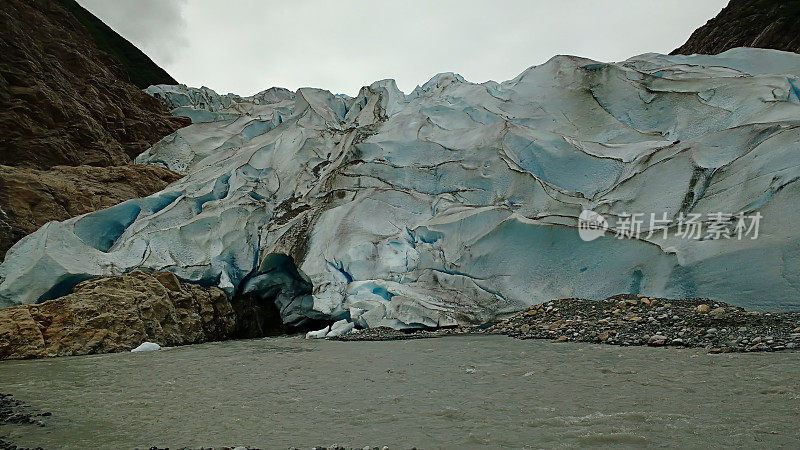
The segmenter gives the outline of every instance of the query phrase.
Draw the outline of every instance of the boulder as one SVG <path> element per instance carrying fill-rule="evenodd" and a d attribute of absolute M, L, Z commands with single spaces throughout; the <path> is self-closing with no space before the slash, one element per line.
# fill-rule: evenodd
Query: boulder
<path fill-rule="evenodd" d="M 0 359 L 16 359 L 128 351 L 139 347 L 144 341 L 161 346 L 173 346 L 228 339 L 235 330 L 235 314 L 225 294 L 219 289 L 180 282 L 172 273 L 166 272 L 151 274 L 139 270 L 125 275 L 104 277 L 82 282 L 69 295 L 39 304 L 20 306 L 0 310 Z"/>
<path fill-rule="evenodd" d="M 666 336 L 655 334 L 648 339 L 648 345 L 653 346 L 661 346 L 665 345 L 668 339 Z"/>

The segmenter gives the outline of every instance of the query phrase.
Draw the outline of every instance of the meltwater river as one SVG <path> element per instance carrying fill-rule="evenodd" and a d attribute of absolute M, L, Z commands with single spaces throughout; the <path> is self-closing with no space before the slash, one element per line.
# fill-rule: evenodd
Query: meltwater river
<path fill-rule="evenodd" d="M 355 447 L 387 445 L 391 448 L 541 448 L 598 446 L 643 447 L 800 447 L 800 352 L 710 355 L 701 350 L 666 348 L 624 347 L 517 340 L 501 336 L 456 336 L 433 339 L 385 342 L 308 341 L 296 336 L 193 345 L 150 353 L 128 353 L 0 363 L 0 392 L 12 394 L 39 410 L 52 412 L 44 428 L 32 425 L 3 425 L 0 434 L 18 445 L 52 448 L 129 448 L 246 445 L 269 449 L 338 444 Z"/>

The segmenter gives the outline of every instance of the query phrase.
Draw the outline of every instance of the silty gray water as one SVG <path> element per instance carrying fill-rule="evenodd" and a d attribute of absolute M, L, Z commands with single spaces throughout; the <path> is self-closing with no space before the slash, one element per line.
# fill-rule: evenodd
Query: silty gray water
<path fill-rule="evenodd" d="M 387 445 L 391 448 L 474 448 L 484 447 L 537 448 L 585 446 L 748 447 L 800 446 L 800 352 L 710 355 L 702 350 L 569 344 L 521 340 L 489 335 L 386 342 L 308 341 L 295 336 L 203 344 L 138 354 L 127 353 L 0 363 L 0 392 L 11 393 L 38 409 L 52 412 L 45 426 L 3 426 L 3 433 L 18 445 L 40 445 L 46 448 L 129 448 L 242 445 L 270 448 L 307 447 L 337 443 L 349 446 Z"/>

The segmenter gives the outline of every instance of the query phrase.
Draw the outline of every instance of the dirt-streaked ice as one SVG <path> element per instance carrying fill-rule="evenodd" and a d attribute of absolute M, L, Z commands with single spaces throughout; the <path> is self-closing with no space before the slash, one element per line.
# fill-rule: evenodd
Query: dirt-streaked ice
<path fill-rule="evenodd" d="M 259 288 L 277 300 L 284 318 L 296 324 L 307 319 L 347 320 L 360 327 L 413 327 L 489 321 L 537 302 L 564 296 L 603 298 L 623 291 L 669 297 L 704 296 L 758 309 L 800 308 L 800 188 L 800 55 L 770 50 L 734 49 L 717 56 L 642 55 L 619 63 L 602 63 L 572 56 L 559 56 L 506 82 L 470 83 L 454 73 L 440 74 L 405 96 L 391 79 L 375 82 L 353 98 L 307 87 L 293 92 L 273 88 L 251 97 L 221 96 L 208 89 L 153 85 L 147 91 L 196 123 L 165 138 L 136 160 L 186 173 L 186 177 L 157 194 L 62 222 L 49 223 L 14 246 L 0 267 L 0 305 L 30 303 L 62 295 L 83 279 L 141 268 L 172 271 L 183 280 L 219 286 L 230 294 Z M 685 239 L 672 227 L 666 240 L 658 232 L 647 239 L 650 214 L 675 220 L 682 214 L 700 213 L 705 221 L 712 212 L 762 214 L 758 239 Z M 587 243 L 579 238 L 576 219 L 585 208 L 603 215 L 612 227 L 620 227 L 622 213 L 641 213 L 646 219 L 639 239 L 619 239 L 611 233 Z M 269 262 L 271 253 L 292 256 L 297 269 Z M 312 283 L 313 296 L 299 288 Z"/>

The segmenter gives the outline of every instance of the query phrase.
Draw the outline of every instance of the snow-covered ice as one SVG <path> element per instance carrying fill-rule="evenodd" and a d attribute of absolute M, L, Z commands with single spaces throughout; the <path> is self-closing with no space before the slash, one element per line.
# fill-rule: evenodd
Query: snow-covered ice
<path fill-rule="evenodd" d="M 331 330 L 331 326 L 329 325 L 319 330 L 311 331 L 307 332 L 305 336 L 306 339 L 321 339 L 326 337 L 330 331 Z"/>
<path fill-rule="evenodd" d="M 162 347 L 159 344 L 147 341 L 141 344 L 135 348 L 130 351 L 133 352 L 148 352 L 161 350 Z"/>
<path fill-rule="evenodd" d="M 296 324 L 308 320 L 346 321 L 360 327 L 419 327 L 490 321 L 540 301 L 567 296 L 602 298 L 625 291 L 665 297 L 704 296 L 755 309 L 800 308 L 800 201 L 800 55 L 770 50 L 734 49 L 717 56 L 641 55 L 619 63 L 603 63 L 573 56 L 558 56 L 505 82 L 470 83 L 456 73 L 439 74 L 406 96 L 391 80 L 376 81 L 353 98 L 307 87 L 294 92 L 273 88 L 251 97 L 221 96 L 206 88 L 154 85 L 146 91 L 195 123 L 168 136 L 136 159 L 140 163 L 160 165 L 187 175 L 159 193 L 62 222 L 51 222 L 15 245 L 0 268 L 0 305 L 30 303 L 63 295 L 82 279 L 138 269 L 169 270 L 185 281 L 218 286 L 231 295 L 248 288 L 276 300 L 285 321 Z M 762 214 L 758 239 L 686 239 L 674 234 L 647 236 L 648 222 L 640 239 L 621 239 L 609 234 L 588 242 L 580 239 L 576 220 L 584 209 L 602 214 L 613 228 L 621 226 L 623 213 L 676 217 L 689 214 L 731 213 Z"/>
<path fill-rule="evenodd" d="M 354 330 L 355 324 L 351 321 L 347 319 L 342 319 L 322 329 L 314 331 L 310 331 L 305 334 L 306 339 L 320 339 L 330 337 L 336 337 L 344 335 Z"/>

